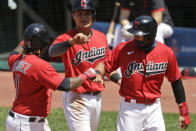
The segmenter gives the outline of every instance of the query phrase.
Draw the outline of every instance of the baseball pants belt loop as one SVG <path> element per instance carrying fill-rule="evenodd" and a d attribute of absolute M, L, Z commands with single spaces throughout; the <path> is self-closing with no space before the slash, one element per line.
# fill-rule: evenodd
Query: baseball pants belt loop
<path fill-rule="evenodd" d="M 26 120 L 29 122 L 45 122 L 45 118 L 41 117 L 40 118 L 34 117 L 30 117 Z M 16 118 L 16 114 L 14 112 L 10 111 L 9 114 L 11 117 Z"/>
<path fill-rule="evenodd" d="M 85 92 L 82 94 L 88 94 L 94 96 L 92 95 L 97 95 L 102 91 L 98 91 L 94 92 Z"/>
<path fill-rule="evenodd" d="M 125 100 L 123 101 L 128 102 L 135 104 L 141 104 L 150 105 L 156 102 L 160 101 L 160 98 L 158 98 L 150 100 L 138 100 L 129 98 L 125 98 Z"/>

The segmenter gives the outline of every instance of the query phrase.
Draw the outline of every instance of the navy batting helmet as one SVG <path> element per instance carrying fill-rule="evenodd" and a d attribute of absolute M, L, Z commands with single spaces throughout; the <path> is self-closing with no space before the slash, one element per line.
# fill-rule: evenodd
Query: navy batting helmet
<path fill-rule="evenodd" d="M 145 38 L 150 39 L 154 39 L 156 36 L 157 30 L 157 26 L 158 26 L 156 21 L 153 17 L 149 16 L 142 15 L 144 16 L 140 16 L 135 19 L 133 23 L 133 27 L 127 30 L 129 32 L 135 35 L 136 36 L 145 36 Z"/>
<path fill-rule="evenodd" d="M 25 29 L 24 34 L 24 40 L 26 41 L 30 41 L 30 45 L 25 45 L 24 43 L 24 48 L 35 49 L 42 49 L 49 46 L 53 41 L 53 39 L 49 33 L 48 29 L 43 25 L 39 23 L 35 23 L 31 24 Z"/>
<path fill-rule="evenodd" d="M 93 10 L 91 11 L 95 12 L 95 8 L 94 5 L 93 0 L 75 0 L 74 4 L 72 8 L 72 10 L 73 12 L 84 9 L 85 10 Z"/>

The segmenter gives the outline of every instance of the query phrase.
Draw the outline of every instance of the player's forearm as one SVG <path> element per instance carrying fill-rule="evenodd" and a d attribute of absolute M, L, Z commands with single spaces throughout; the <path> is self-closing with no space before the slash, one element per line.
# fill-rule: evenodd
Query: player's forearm
<path fill-rule="evenodd" d="M 13 51 L 14 52 L 22 53 L 24 49 L 23 46 L 24 45 L 19 44 Z"/>
<path fill-rule="evenodd" d="M 92 80 L 96 78 L 96 73 L 94 69 L 93 68 L 89 68 L 85 70 L 84 73 L 81 74 L 76 77 L 69 78 L 65 78 L 61 83 L 57 89 L 62 91 L 66 91 L 73 90 L 80 86 L 84 81 L 88 80 Z M 100 80 L 98 81 L 96 82 L 103 82 Z"/>
<path fill-rule="evenodd" d="M 65 42 L 61 42 L 57 44 L 55 44 L 51 46 L 50 47 L 48 52 L 49 56 L 53 57 L 60 56 L 66 52 L 72 45 L 68 43 L 70 42 L 68 41 L 63 41 Z"/>
<path fill-rule="evenodd" d="M 101 62 L 97 64 L 95 68 L 95 70 L 99 72 L 98 74 L 102 75 L 102 77 L 105 73 L 105 68 L 103 63 Z"/>
<path fill-rule="evenodd" d="M 156 21 L 158 25 L 162 22 L 162 12 L 155 12 L 151 14 L 152 16 Z"/>
<path fill-rule="evenodd" d="M 86 78 L 82 79 L 82 77 L 77 77 L 73 78 L 70 78 L 70 90 L 73 90 L 80 86 Z"/>
<path fill-rule="evenodd" d="M 183 85 L 181 78 L 177 80 L 176 81 L 171 83 L 172 85 L 173 92 L 176 99 L 177 104 L 179 104 L 186 101 L 184 88 Z"/>
<path fill-rule="evenodd" d="M 122 26 L 129 25 L 131 23 L 126 19 L 124 19 L 120 21 L 120 23 Z"/>
<path fill-rule="evenodd" d="M 120 14 L 119 21 L 122 26 L 124 26 L 128 24 L 130 24 L 129 20 L 128 20 L 130 12 L 129 10 L 122 10 L 121 8 Z"/>
<path fill-rule="evenodd" d="M 79 76 L 80 77 L 69 78 L 65 78 L 61 83 L 57 89 L 57 90 L 64 91 L 74 90 L 75 89 L 83 83 L 83 81 L 87 79 L 86 76 L 82 76 L 85 78 L 83 78 Z"/>

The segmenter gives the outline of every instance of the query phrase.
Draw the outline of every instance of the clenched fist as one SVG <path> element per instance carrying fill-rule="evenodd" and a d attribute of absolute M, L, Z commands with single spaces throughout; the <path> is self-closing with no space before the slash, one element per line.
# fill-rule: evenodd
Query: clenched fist
<path fill-rule="evenodd" d="M 79 33 L 77 34 L 72 38 L 69 40 L 69 42 L 71 45 L 80 44 L 84 44 L 90 41 L 87 36 L 82 33 Z"/>

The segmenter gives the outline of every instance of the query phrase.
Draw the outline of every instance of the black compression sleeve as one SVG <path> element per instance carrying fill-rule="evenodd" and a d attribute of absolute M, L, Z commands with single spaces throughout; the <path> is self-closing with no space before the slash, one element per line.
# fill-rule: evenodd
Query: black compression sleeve
<path fill-rule="evenodd" d="M 121 77 L 119 73 L 113 73 L 110 77 L 111 81 L 112 81 L 116 83 L 117 83 L 120 78 L 121 80 Z"/>
<path fill-rule="evenodd" d="M 50 57 L 51 56 L 54 57 L 59 56 L 66 52 L 72 45 L 68 43 L 70 42 L 67 40 L 68 41 L 61 42 L 57 44 L 55 44 L 51 46 L 50 47 L 48 52 Z"/>
<path fill-rule="evenodd" d="M 175 97 L 177 103 L 179 104 L 186 101 L 184 88 L 183 85 L 181 78 L 177 80 L 176 81 L 171 83 L 172 87 Z"/>
<path fill-rule="evenodd" d="M 70 85 L 70 79 L 69 78 L 65 78 L 61 83 L 57 89 L 57 90 L 64 91 L 69 91 Z"/>

